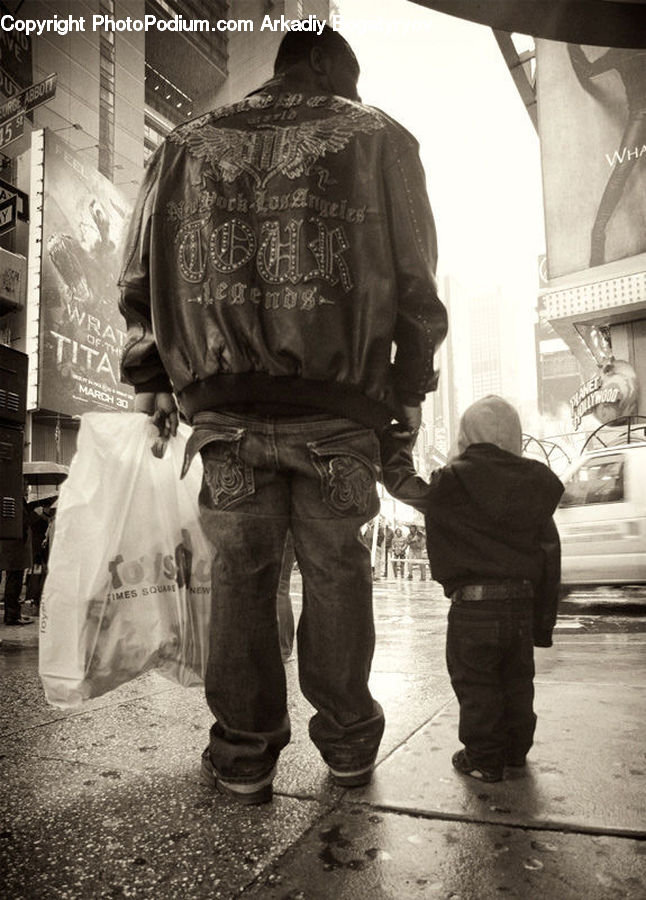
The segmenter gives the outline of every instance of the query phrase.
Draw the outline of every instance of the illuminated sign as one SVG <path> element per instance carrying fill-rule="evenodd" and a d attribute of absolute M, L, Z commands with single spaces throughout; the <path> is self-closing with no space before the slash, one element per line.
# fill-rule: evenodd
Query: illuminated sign
<path fill-rule="evenodd" d="M 603 388 L 602 375 L 597 375 L 582 385 L 571 399 L 570 404 L 573 423 L 575 428 L 579 427 L 583 416 L 594 411 L 597 406 L 603 403 L 616 403 L 621 395 L 618 387 L 608 388 Z"/>
<path fill-rule="evenodd" d="M 602 371 L 580 387 L 570 400 L 570 408 L 574 426 L 577 430 L 583 417 L 591 412 L 603 423 L 608 423 L 623 416 L 633 415 L 637 412 L 638 400 L 638 384 L 635 371 L 628 362 L 614 360 L 604 367 Z"/>

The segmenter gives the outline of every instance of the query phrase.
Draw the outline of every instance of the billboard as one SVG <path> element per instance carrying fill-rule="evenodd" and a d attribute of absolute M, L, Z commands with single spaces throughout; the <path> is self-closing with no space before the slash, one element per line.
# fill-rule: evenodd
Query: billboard
<path fill-rule="evenodd" d="M 125 341 L 124 322 L 117 308 L 121 245 L 130 212 L 115 186 L 87 163 L 56 135 L 45 131 L 42 217 L 38 377 L 38 407 L 70 415 L 78 415 L 91 410 L 125 410 L 133 408 L 132 392 L 119 382 L 119 360 Z"/>
<path fill-rule="evenodd" d="M 611 49 L 539 40 L 537 44 L 537 82 L 549 277 L 555 278 L 631 257 L 646 250 L 646 50 Z"/>

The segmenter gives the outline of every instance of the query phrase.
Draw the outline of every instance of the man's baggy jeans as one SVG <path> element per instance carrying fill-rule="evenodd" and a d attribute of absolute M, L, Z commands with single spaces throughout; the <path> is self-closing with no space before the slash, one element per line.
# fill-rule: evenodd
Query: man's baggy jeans
<path fill-rule="evenodd" d="M 310 736 L 328 765 L 338 771 L 353 771 L 373 764 L 383 731 L 384 714 L 369 692 L 368 681 L 374 646 L 370 554 L 360 538 L 360 527 L 379 511 L 376 480 L 379 469 L 379 447 L 375 432 L 348 420 L 320 416 L 295 419 L 254 419 L 212 412 L 195 415 L 186 462 L 199 450 L 205 467 L 199 500 L 202 527 L 216 550 L 212 570 L 212 618 L 209 657 L 205 682 L 207 703 L 216 719 L 210 734 L 210 759 L 221 778 L 234 783 L 252 783 L 269 775 L 290 736 L 285 674 L 280 651 L 275 601 L 286 534 L 291 529 L 303 584 L 303 607 L 297 631 L 299 676 L 302 692 L 316 710 L 309 727 Z"/>

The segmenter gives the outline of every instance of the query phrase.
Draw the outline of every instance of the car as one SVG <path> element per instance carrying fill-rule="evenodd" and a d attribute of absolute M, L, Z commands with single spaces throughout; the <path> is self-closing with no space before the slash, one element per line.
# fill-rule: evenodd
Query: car
<path fill-rule="evenodd" d="M 583 585 L 634 585 L 646 583 L 646 441 L 612 446 L 583 454 L 564 475 L 565 490 L 554 518 L 560 534 L 562 555 L 562 583 L 565 587 Z"/>

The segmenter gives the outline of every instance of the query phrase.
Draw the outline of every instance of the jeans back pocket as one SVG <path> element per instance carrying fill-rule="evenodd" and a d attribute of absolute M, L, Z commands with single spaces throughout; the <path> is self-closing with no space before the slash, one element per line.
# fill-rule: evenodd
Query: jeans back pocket
<path fill-rule="evenodd" d="M 221 510 L 229 509 L 254 493 L 255 485 L 253 467 L 245 462 L 241 457 L 240 451 L 245 429 L 232 427 L 219 426 L 215 428 L 197 432 L 193 435 L 196 439 L 191 449 L 194 455 L 199 449 L 203 460 L 204 474 L 203 488 L 207 486 L 211 499 L 211 508 Z"/>
<path fill-rule="evenodd" d="M 376 490 L 376 482 L 379 472 L 378 442 L 373 431 L 369 429 L 362 429 L 308 443 L 311 461 L 319 477 L 322 498 L 329 509 L 340 515 L 374 515 L 378 510 L 379 502 Z"/>

